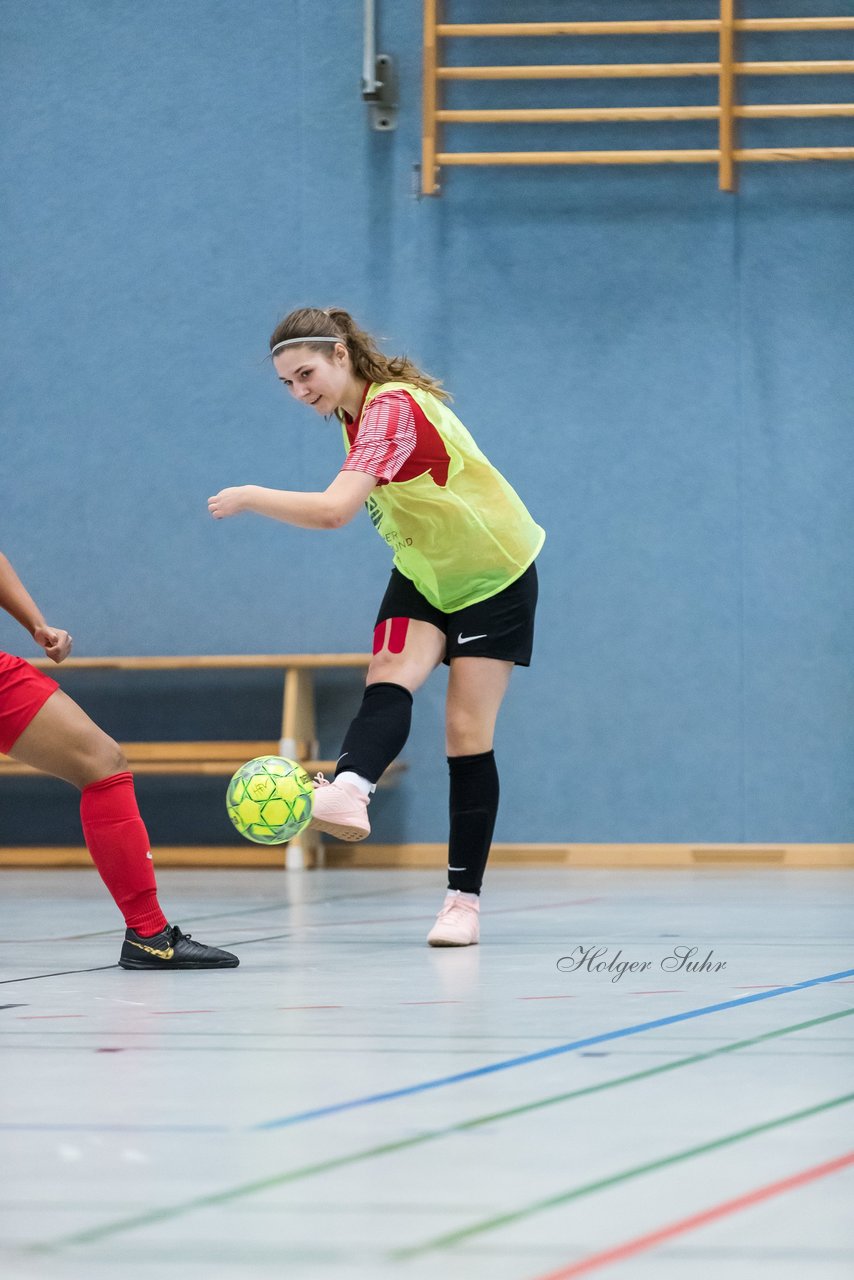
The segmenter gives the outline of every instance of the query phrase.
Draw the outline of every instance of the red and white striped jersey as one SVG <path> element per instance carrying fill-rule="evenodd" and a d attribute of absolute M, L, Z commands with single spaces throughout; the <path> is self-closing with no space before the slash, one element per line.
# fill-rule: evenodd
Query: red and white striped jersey
<path fill-rule="evenodd" d="M 366 409 L 354 421 L 344 420 L 351 447 L 342 469 L 361 472 L 375 476 L 380 484 L 405 481 L 430 472 L 438 485 L 445 485 L 447 478 L 449 458 L 441 437 L 409 394 L 401 389 L 377 394 Z"/>

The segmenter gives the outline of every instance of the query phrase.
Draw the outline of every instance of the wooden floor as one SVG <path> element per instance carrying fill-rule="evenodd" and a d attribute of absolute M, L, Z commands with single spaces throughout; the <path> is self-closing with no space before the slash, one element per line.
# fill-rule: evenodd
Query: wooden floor
<path fill-rule="evenodd" d="M 442 896 L 442 874 L 423 870 L 161 870 L 161 897 L 173 922 L 240 955 L 240 968 L 216 973 L 126 973 L 115 966 L 121 935 L 114 909 L 93 870 L 8 870 L 1 873 L 0 1074 L 0 1272 L 12 1280 L 147 1280 L 162 1273 L 195 1280 L 543 1280 L 585 1275 L 642 1280 L 847 1280 L 854 1272 L 854 958 L 850 871 L 719 866 L 685 869 L 491 868 L 483 901 L 480 947 L 432 951 L 423 941 Z"/>

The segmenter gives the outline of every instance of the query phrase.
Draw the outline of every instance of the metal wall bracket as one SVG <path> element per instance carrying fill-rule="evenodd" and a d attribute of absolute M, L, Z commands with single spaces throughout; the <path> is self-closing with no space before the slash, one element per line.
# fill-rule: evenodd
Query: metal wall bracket
<path fill-rule="evenodd" d="M 375 57 L 372 85 L 363 80 L 362 97 L 369 106 L 372 129 L 382 131 L 394 130 L 397 124 L 398 106 L 398 90 L 396 70 L 394 60 L 390 55 L 379 54 Z"/>

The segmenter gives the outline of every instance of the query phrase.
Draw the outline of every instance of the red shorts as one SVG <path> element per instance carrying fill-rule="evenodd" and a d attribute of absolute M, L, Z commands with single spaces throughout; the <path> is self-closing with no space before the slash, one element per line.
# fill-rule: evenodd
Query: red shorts
<path fill-rule="evenodd" d="M 49 697 L 59 688 L 58 683 L 22 659 L 0 651 L 0 752 L 8 753 Z"/>

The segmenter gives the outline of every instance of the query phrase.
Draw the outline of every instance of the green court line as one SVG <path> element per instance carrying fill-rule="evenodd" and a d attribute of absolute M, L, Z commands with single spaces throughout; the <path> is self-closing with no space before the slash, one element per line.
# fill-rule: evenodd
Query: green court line
<path fill-rule="evenodd" d="M 737 1132 L 629 1169 L 535 1202 L 520 1209 L 484 1220 L 469 1227 L 437 1237 L 421 1245 L 395 1251 L 388 1256 L 394 1260 L 408 1259 L 451 1246 L 469 1238 L 530 1217 L 536 1214 L 601 1190 L 607 1189 L 648 1173 L 652 1173 L 690 1159 L 854 1101 L 854 1092 L 817 1105 Z"/>
<path fill-rule="evenodd" d="M 406 1150 L 440 1138 L 462 1133 L 480 1126 L 526 1114 L 550 1106 L 637 1082 L 842 1018 L 854 1015 L 854 1009 L 847 1009 L 751 1037 L 623 1076 L 457 1123 L 419 1135 L 383 1144 L 258 1180 L 219 1192 L 196 1197 L 158 1210 L 153 1210 L 65 1236 L 53 1242 L 31 1246 L 29 1252 L 49 1253 L 67 1246 L 90 1243 L 140 1227 L 175 1218 L 192 1211 L 230 1202 L 271 1188 L 329 1172 L 373 1158 Z"/>

